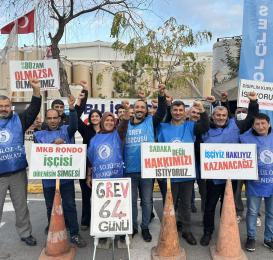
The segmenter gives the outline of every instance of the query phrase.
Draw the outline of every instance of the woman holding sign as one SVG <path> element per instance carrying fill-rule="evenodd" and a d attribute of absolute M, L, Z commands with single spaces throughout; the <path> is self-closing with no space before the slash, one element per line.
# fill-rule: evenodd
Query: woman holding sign
<path fill-rule="evenodd" d="M 123 170 L 124 166 L 123 159 L 123 142 L 125 138 L 129 119 L 129 102 L 123 102 L 123 106 L 125 109 L 125 113 L 116 130 L 116 120 L 114 115 L 109 112 L 105 112 L 102 117 L 100 125 L 102 130 L 98 133 L 90 140 L 88 149 L 87 154 L 89 160 L 90 166 L 87 171 L 87 178 L 86 183 L 91 189 L 92 183 L 92 179 L 119 178 L 123 177 Z M 120 239 L 124 240 L 123 235 Z M 106 243 L 106 240 L 102 241 Z"/>

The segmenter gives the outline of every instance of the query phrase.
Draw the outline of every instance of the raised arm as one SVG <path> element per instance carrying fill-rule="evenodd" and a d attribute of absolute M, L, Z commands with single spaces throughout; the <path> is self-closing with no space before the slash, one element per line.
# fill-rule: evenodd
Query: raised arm
<path fill-rule="evenodd" d="M 249 129 L 250 129 L 253 123 L 254 116 L 258 114 L 259 112 L 259 105 L 257 101 L 257 96 L 255 92 L 249 92 L 248 95 L 249 100 L 250 100 L 248 108 L 248 112 L 247 117 L 243 120 L 236 120 L 236 123 L 239 129 L 241 134 L 245 132 Z"/>
<path fill-rule="evenodd" d="M 40 83 L 39 80 L 35 79 L 31 80 L 30 79 L 30 84 L 33 90 L 33 94 L 30 105 L 28 107 L 25 111 L 19 114 L 19 115 L 22 125 L 24 133 L 33 123 L 38 115 L 40 111 L 41 105 L 40 87 Z"/>
<path fill-rule="evenodd" d="M 74 135 L 78 128 L 78 120 L 77 113 L 74 107 L 75 99 L 73 95 L 71 95 L 68 97 L 69 113 L 69 124 L 67 130 L 70 138 L 72 138 Z"/>
<path fill-rule="evenodd" d="M 128 124 L 130 119 L 130 115 L 129 110 L 130 105 L 128 100 L 124 100 L 126 101 L 122 101 L 122 106 L 124 107 L 125 111 L 125 112 L 118 125 L 117 130 L 120 137 L 122 141 L 124 141 L 126 136 L 126 133 L 128 128 Z"/>
<path fill-rule="evenodd" d="M 163 84 L 159 84 L 158 89 L 158 108 L 154 116 L 153 117 L 153 125 L 155 129 L 163 119 L 166 113 L 166 102 L 165 89 L 165 85 Z"/>
<path fill-rule="evenodd" d="M 193 106 L 194 106 L 199 110 L 200 114 L 200 120 L 195 123 L 194 128 L 194 134 L 197 135 L 201 135 L 205 133 L 209 130 L 209 121 L 208 114 L 207 114 L 201 101 L 194 101 Z"/>

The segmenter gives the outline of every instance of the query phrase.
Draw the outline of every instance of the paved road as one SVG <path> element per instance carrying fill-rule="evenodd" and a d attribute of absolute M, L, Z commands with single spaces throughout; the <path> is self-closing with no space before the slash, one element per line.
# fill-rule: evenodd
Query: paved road
<path fill-rule="evenodd" d="M 35 247 L 26 247 L 18 238 L 14 224 L 14 211 L 8 196 L 6 200 L 2 221 L 0 225 L 0 252 L 8 252 L 12 255 L 8 260 L 37 260 L 44 244 L 46 238 L 44 234 L 44 229 L 46 225 L 46 214 L 44 202 L 42 195 L 30 195 L 28 204 L 30 209 L 31 219 L 33 227 L 33 235 L 38 239 L 38 245 Z M 153 241 L 150 243 L 144 243 L 140 235 L 138 235 L 134 238 L 131 247 L 131 259 L 136 260 L 146 260 L 150 259 L 150 251 L 152 246 L 156 245 L 160 227 L 160 219 L 162 215 L 162 202 L 158 194 L 155 194 L 155 201 L 154 205 L 156 214 L 156 218 L 152 222 L 150 227 L 153 237 Z M 273 252 L 263 247 L 262 243 L 264 226 L 258 228 L 258 238 L 256 252 L 252 253 L 246 253 L 249 260 L 273 260 Z M 195 246 L 187 245 L 184 239 L 181 239 L 181 244 L 185 249 L 188 260 L 210 259 L 209 247 L 203 247 L 199 245 Z M 90 237 L 88 232 L 82 232 L 83 237 L 88 241 L 88 246 L 83 249 L 78 249 L 76 259 L 81 260 L 92 259 L 93 251 L 93 239 Z M 202 234 L 201 216 L 200 207 L 200 200 L 197 199 L 196 203 L 198 210 L 197 214 L 192 214 L 193 233 L 199 241 Z M 111 259 L 111 251 L 109 250 L 98 249 L 96 259 L 103 260 Z M 115 259 L 124 260 L 128 258 L 126 249 L 116 249 L 115 254 Z M 245 220 L 240 224 L 241 238 L 242 242 L 244 242 L 246 235 Z M 78 197 L 77 203 L 78 212 L 80 212 L 81 206 L 81 202 Z M 216 223 L 219 223 L 219 209 L 217 209 L 217 214 Z M 215 244 L 215 238 L 216 234 L 215 233 L 211 244 Z M 262 209 L 262 215 L 264 215 L 264 209 Z M 80 193 L 76 195 L 79 197 Z"/>

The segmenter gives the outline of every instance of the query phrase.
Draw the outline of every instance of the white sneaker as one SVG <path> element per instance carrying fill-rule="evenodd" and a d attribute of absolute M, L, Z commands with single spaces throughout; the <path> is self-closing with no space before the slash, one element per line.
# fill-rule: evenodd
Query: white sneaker
<path fill-rule="evenodd" d="M 262 218 L 258 217 L 257 218 L 256 226 L 259 227 L 261 227 L 262 224 L 261 219 Z"/>

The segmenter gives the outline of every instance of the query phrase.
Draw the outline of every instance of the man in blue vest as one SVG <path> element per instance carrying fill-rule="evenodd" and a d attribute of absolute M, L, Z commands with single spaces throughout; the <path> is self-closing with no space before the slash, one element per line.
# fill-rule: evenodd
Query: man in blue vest
<path fill-rule="evenodd" d="M 233 118 L 228 118 L 228 111 L 226 107 L 222 106 L 218 106 L 214 108 L 211 119 L 209 131 L 204 135 L 202 137 L 204 143 L 239 143 L 239 136 L 251 128 L 254 116 L 258 113 L 259 110 L 255 92 L 250 92 L 248 95 L 249 101 L 248 114 L 245 120 L 237 121 Z M 203 219 L 204 229 L 204 233 L 199 243 L 203 246 L 207 246 L 211 240 L 211 236 L 214 230 L 214 223 L 215 211 L 218 200 L 221 198 L 221 204 L 224 197 L 225 186 L 226 180 L 216 179 L 218 180 L 207 180 L 206 183 L 206 196 L 205 209 Z"/>
<path fill-rule="evenodd" d="M 167 123 L 160 123 L 158 130 L 158 142 L 169 142 L 194 143 L 196 135 L 200 135 L 208 131 L 209 127 L 209 121 L 207 113 L 206 113 L 202 104 L 200 101 L 195 101 L 193 105 L 197 110 L 200 114 L 200 119 L 198 122 L 190 121 L 185 121 L 185 104 L 181 101 L 177 100 L 177 101 L 172 102 L 170 109 L 171 121 Z M 174 204 L 177 204 L 177 199 L 180 198 L 178 205 L 177 212 L 177 216 L 178 222 L 180 222 L 182 226 L 182 237 L 191 245 L 195 245 L 197 244 L 196 240 L 191 232 L 191 204 L 192 192 L 194 183 L 194 179 L 176 178 L 172 178 L 172 192 L 173 196 Z"/>
<path fill-rule="evenodd" d="M 141 194 L 142 202 L 142 222 L 141 224 L 143 240 L 149 243 L 152 239 L 148 226 L 150 222 L 152 207 L 153 179 L 141 179 L 141 153 L 140 151 L 141 143 L 146 142 L 155 142 L 154 130 L 159 124 L 164 117 L 166 108 L 165 105 L 165 86 L 161 84 L 159 85 L 158 108 L 154 116 L 148 115 L 148 107 L 146 102 L 142 100 L 137 100 L 134 105 L 134 116 L 130 119 L 126 136 L 124 156 L 125 162 L 125 176 L 131 178 L 132 190 L 132 203 L 133 225 L 133 236 L 138 233 L 138 224 L 137 220 L 138 212 L 137 204 L 138 194 L 138 189 Z"/>
<path fill-rule="evenodd" d="M 61 122 L 61 118 L 57 110 L 53 109 L 47 110 L 46 115 L 47 130 L 38 131 L 34 133 L 34 142 L 39 143 L 52 143 L 60 145 L 64 143 L 68 144 L 72 144 L 73 142 L 74 135 L 77 130 L 78 126 L 78 122 L 77 113 L 74 108 L 74 104 L 75 100 L 73 96 L 69 96 L 68 101 L 70 114 L 69 115 L 69 125 L 63 125 Z M 75 193 L 74 180 L 68 179 L 64 179 L 60 181 L 60 191 L 62 198 L 62 204 L 67 227 L 69 228 L 70 236 L 71 243 L 75 244 L 79 248 L 86 246 L 86 243 L 80 235 L 79 232 L 79 227 L 77 217 L 76 205 L 75 200 Z M 43 190 L 46 204 L 47 212 L 48 223 L 50 223 L 51 214 L 55 192 L 55 180 L 43 180 Z"/>
<path fill-rule="evenodd" d="M 33 94 L 30 105 L 23 113 L 19 114 L 12 111 L 12 104 L 10 99 L 6 96 L 0 95 L 0 223 L 2 218 L 3 208 L 7 191 L 9 190 L 11 199 L 15 210 L 17 231 L 22 241 L 24 241 L 27 245 L 32 246 L 36 245 L 36 239 L 31 234 L 32 230 L 27 203 L 27 176 L 26 171 L 27 163 L 24 145 L 24 132 L 32 125 L 40 111 L 41 103 L 40 88 L 40 84 L 38 80 L 30 80 L 30 84 L 33 89 Z"/>
<path fill-rule="evenodd" d="M 247 181 L 246 189 L 247 199 L 247 213 L 246 217 L 247 233 L 246 250 L 251 252 L 255 251 L 256 229 L 256 223 L 262 199 L 264 197 L 265 207 L 265 221 L 264 242 L 264 246 L 273 251 L 273 134 L 271 130 L 270 119 L 266 114 L 261 113 L 255 116 L 253 125 L 251 129 L 239 137 L 241 142 L 242 143 L 257 144 L 258 173 L 259 177 L 258 181 Z"/>

